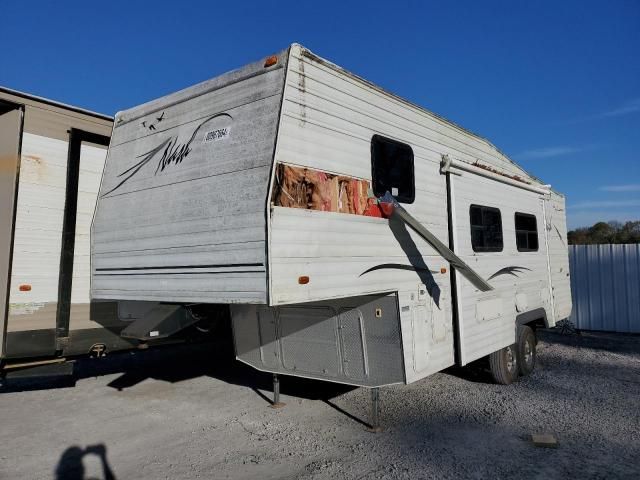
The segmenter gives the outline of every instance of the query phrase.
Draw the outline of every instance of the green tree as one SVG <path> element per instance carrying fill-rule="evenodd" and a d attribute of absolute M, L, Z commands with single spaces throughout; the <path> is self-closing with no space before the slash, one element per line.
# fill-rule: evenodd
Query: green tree
<path fill-rule="evenodd" d="M 592 226 L 579 228 L 569 231 L 567 235 L 569 244 L 630 244 L 640 243 L 640 221 L 628 221 L 623 223 L 616 221 L 598 222 Z"/>

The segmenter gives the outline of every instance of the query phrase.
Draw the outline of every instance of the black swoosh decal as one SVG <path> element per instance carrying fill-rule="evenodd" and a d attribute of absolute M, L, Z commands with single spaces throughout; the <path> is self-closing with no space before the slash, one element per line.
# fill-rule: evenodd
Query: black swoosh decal
<path fill-rule="evenodd" d="M 501 269 L 496 272 L 487 279 L 490 280 L 498 276 L 507 274 L 512 276 L 519 277 L 516 273 L 521 273 L 526 270 L 527 272 L 532 270 L 526 267 L 516 266 L 509 266 Z"/>
<path fill-rule="evenodd" d="M 565 242 L 559 230 L 555 224 L 553 224 L 554 227 L 563 245 L 566 246 Z"/>
<path fill-rule="evenodd" d="M 154 158 L 160 151 L 164 150 L 163 154 L 159 161 L 156 169 L 154 175 L 163 171 L 166 167 L 172 163 L 177 164 L 181 163 L 189 154 L 192 150 L 191 145 L 201 127 L 209 121 L 219 117 L 225 116 L 234 119 L 229 113 L 218 113 L 207 118 L 196 127 L 187 143 L 178 144 L 178 136 L 171 137 L 165 140 L 149 151 L 135 157 L 143 159 L 117 175 L 117 177 L 125 176 L 117 185 L 102 195 L 101 198 L 105 197 L 119 188 L 134 176 L 137 172 Z"/>
<path fill-rule="evenodd" d="M 428 271 L 432 273 L 439 273 L 441 272 L 432 270 L 425 268 L 415 267 L 411 265 L 398 264 L 392 263 L 388 263 L 386 264 L 382 264 L 369 268 L 359 275 L 360 277 L 364 275 L 373 271 L 384 269 L 393 269 L 400 270 L 417 271 L 415 272 L 424 271 Z"/>

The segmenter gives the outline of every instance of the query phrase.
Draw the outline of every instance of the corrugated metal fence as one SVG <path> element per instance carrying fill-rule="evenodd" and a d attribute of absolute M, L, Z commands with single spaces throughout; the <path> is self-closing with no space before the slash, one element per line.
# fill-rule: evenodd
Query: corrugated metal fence
<path fill-rule="evenodd" d="M 608 245 L 569 245 L 569 253 L 573 309 L 570 319 L 578 329 L 640 333 L 640 245 Z"/>

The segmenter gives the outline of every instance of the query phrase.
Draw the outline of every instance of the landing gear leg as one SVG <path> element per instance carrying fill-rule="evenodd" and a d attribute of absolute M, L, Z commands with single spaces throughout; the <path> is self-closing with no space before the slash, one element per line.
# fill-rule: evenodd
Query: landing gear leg
<path fill-rule="evenodd" d="M 274 373 L 273 378 L 273 403 L 269 406 L 272 408 L 281 408 L 285 406 L 285 403 L 280 402 L 280 385 L 278 375 Z"/>
<path fill-rule="evenodd" d="M 377 387 L 371 389 L 371 423 L 367 430 L 373 433 L 377 433 L 382 431 L 379 421 L 379 388 Z"/>

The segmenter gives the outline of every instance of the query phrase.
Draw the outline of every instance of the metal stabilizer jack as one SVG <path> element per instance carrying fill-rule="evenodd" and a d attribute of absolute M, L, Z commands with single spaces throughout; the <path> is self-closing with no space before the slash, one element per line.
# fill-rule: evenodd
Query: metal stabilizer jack
<path fill-rule="evenodd" d="M 382 431 L 379 420 L 379 387 L 371 388 L 371 417 L 370 426 L 366 429 L 370 432 L 374 433 L 378 433 Z"/>
<path fill-rule="evenodd" d="M 280 402 L 280 386 L 279 379 L 277 374 L 273 374 L 273 403 L 269 407 L 275 409 L 284 407 L 287 404 Z"/>
<path fill-rule="evenodd" d="M 479 290 L 484 292 L 493 290 L 493 287 L 451 250 L 404 209 L 388 191 L 384 196 L 378 199 L 381 211 L 389 218 L 394 216 L 399 218 L 429 244 L 447 261 Z"/>

